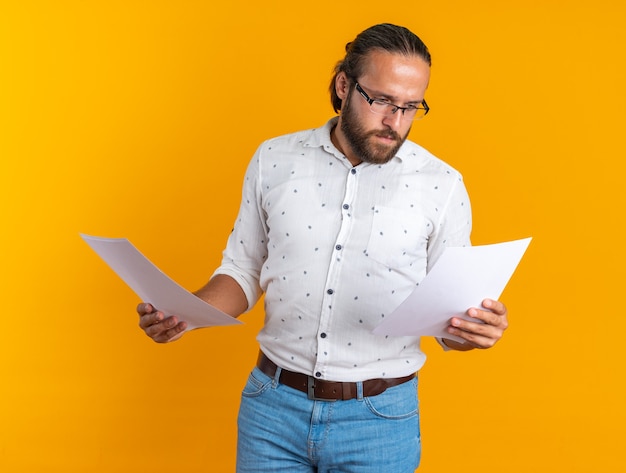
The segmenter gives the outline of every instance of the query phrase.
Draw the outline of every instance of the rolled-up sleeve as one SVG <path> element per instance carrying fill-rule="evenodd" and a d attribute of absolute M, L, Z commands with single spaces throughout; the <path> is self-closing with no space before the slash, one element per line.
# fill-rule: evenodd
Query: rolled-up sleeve
<path fill-rule="evenodd" d="M 265 213 L 262 207 L 260 167 L 261 146 L 249 164 L 245 174 L 244 182 L 242 188 L 242 197 L 238 215 L 224 251 L 221 264 L 212 275 L 222 274 L 230 276 L 240 285 L 246 296 L 249 311 L 261 296 L 262 292 L 259 283 L 261 269 L 264 262 L 267 258 L 267 229 Z"/>
<path fill-rule="evenodd" d="M 469 196 L 460 174 L 459 174 L 451 189 L 448 199 L 435 233 L 429 241 L 428 262 L 428 266 L 427 271 L 430 271 L 441 255 L 446 247 L 470 246 L 471 242 L 470 238 L 472 226 L 472 217 Z M 436 340 L 445 351 L 451 350 L 444 342 L 442 338 L 436 337 Z"/>

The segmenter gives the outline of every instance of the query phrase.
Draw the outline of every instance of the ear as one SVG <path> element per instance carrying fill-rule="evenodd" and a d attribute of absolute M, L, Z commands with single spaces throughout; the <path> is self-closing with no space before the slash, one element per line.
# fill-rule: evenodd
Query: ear
<path fill-rule="evenodd" d="M 340 71 L 335 78 L 335 90 L 339 98 L 343 101 L 347 97 L 349 90 L 350 86 L 350 82 L 345 73 Z"/>

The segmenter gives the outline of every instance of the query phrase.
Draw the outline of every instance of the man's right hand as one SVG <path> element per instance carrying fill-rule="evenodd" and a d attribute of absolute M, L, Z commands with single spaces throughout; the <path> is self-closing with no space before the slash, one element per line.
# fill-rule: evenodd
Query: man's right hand
<path fill-rule="evenodd" d="M 148 303 L 140 303 L 137 307 L 137 311 L 139 315 L 139 326 L 151 339 L 158 343 L 166 343 L 177 339 L 181 337 L 187 327 L 186 322 L 181 321 L 179 322 L 176 316 L 165 317 L 163 313 L 158 310 Z"/>

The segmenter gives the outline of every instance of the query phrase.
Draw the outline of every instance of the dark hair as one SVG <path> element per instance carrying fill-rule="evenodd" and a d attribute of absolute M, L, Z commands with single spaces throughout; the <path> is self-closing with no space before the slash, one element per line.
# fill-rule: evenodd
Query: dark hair
<path fill-rule="evenodd" d="M 343 60 L 339 61 L 335 67 L 333 76 L 330 85 L 331 103 L 335 112 L 341 110 L 342 102 L 335 90 L 335 79 L 340 72 L 344 72 L 349 79 L 353 81 L 360 77 L 363 71 L 363 62 L 368 53 L 373 50 L 379 50 L 406 55 L 415 55 L 421 58 L 430 66 L 431 62 L 431 57 L 427 47 L 420 38 L 405 27 L 386 23 L 373 26 L 360 33 L 353 41 L 346 44 L 346 54 Z"/>

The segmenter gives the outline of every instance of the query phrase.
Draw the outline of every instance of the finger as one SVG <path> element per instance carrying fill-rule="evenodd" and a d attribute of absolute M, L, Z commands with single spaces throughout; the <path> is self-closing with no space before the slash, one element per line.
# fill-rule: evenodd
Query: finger
<path fill-rule="evenodd" d="M 463 332 L 477 335 L 489 338 L 500 337 L 504 329 L 500 324 L 491 324 L 483 321 L 479 322 L 473 322 L 461 318 L 455 317 L 450 320 L 451 327 L 453 327 Z M 499 317 L 492 314 L 493 317 Z M 486 313 L 487 316 L 490 313 Z"/>
<path fill-rule="evenodd" d="M 186 329 L 188 325 L 184 322 L 179 322 L 174 324 L 171 328 L 167 328 L 162 330 L 156 335 L 150 338 L 159 343 L 166 343 L 172 340 L 181 336 Z M 167 318 L 167 322 L 172 323 L 172 318 L 168 319 Z M 164 323 L 158 325 L 164 325 L 166 321 Z"/>
<path fill-rule="evenodd" d="M 145 303 L 141 302 L 143 303 L 139 303 L 136 309 L 137 313 L 141 316 L 150 313 L 154 310 L 154 307 L 149 303 Z"/>
<path fill-rule="evenodd" d="M 504 328 L 483 323 L 475 323 L 453 317 L 451 324 L 448 328 L 448 332 L 461 338 L 472 345 L 479 348 L 487 348 L 491 347 L 502 338 L 504 332 Z"/>
<path fill-rule="evenodd" d="M 489 310 L 484 310 L 472 308 L 467 311 L 467 315 L 472 318 L 485 324 L 496 326 L 504 329 L 508 326 L 508 322 L 506 316 L 506 311 L 504 314 L 500 314 L 493 312 Z"/>
<path fill-rule="evenodd" d="M 507 313 L 507 309 L 505 305 L 501 302 L 496 300 L 490 299 L 485 299 L 482 303 L 483 307 L 499 315 L 503 315 Z"/>
<path fill-rule="evenodd" d="M 147 313 L 141 316 L 139 320 L 139 325 L 142 329 L 146 330 L 150 327 L 154 327 L 155 326 L 164 320 L 164 316 L 163 312 L 156 310 L 158 311 Z"/>
<path fill-rule="evenodd" d="M 467 343 L 476 348 L 484 349 L 493 347 L 497 342 L 501 338 L 499 337 L 494 338 L 471 332 L 468 332 L 452 326 L 448 327 L 448 333 L 456 336 L 462 339 Z"/>
<path fill-rule="evenodd" d="M 163 338 L 162 335 L 170 330 L 175 329 L 183 324 L 184 328 L 186 328 L 186 323 L 178 320 L 176 316 L 172 316 L 156 321 L 145 329 L 146 333 L 152 338 L 157 337 Z"/>

